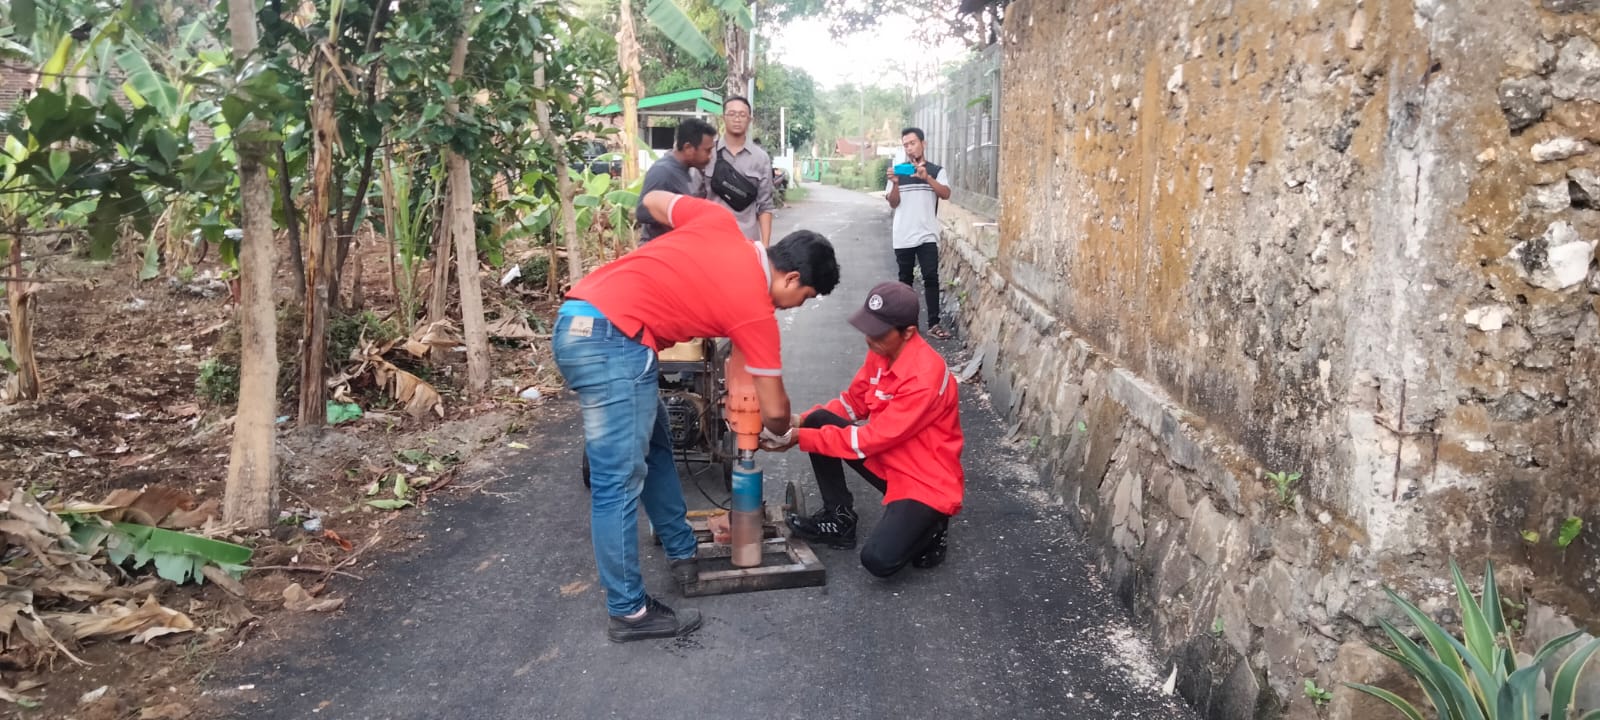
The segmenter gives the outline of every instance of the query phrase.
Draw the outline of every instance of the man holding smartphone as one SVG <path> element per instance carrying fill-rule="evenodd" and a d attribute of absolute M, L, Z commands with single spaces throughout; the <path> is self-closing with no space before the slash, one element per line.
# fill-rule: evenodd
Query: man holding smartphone
<path fill-rule="evenodd" d="M 950 199 L 951 194 L 947 174 L 941 166 L 928 162 L 925 157 L 925 136 L 923 130 L 909 126 L 902 131 L 902 143 L 909 163 L 916 169 L 910 176 L 897 174 L 892 166 L 887 172 L 886 200 L 894 210 L 892 236 L 900 282 L 912 287 L 916 265 L 920 265 L 925 293 L 928 328 L 927 335 L 946 340 L 951 334 L 941 326 L 938 242 L 942 228 L 937 217 L 938 201 Z"/>

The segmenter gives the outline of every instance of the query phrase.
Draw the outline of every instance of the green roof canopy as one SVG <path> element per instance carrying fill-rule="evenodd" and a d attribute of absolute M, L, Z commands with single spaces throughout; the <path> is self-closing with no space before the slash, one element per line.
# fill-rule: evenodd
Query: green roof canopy
<path fill-rule="evenodd" d="M 702 113 L 721 114 L 723 97 L 713 91 L 702 89 L 692 89 L 672 93 L 647 97 L 640 100 L 638 109 L 643 114 L 673 115 L 684 114 L 698 115 Z M 619 115 L 622 111 L 620 104 L 612 104 L 602 107 L 590 108 L 588 114 L 598 116 Z"/>

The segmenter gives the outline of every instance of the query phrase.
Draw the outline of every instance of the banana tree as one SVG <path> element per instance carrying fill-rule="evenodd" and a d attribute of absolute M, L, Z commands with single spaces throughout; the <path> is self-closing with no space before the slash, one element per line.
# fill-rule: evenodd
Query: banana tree
<path fill-rule="evenodd" d="M 573 199 L 577 227 L 580 235 L 594 237 L 601 248 L 606 246 L 605 230 L 610 230 L 610 256 L 619 258 L 634 246 L 633 212 L 637 205 L 643 182 L 639 179 L 621 186 L 608 174 L 594 174 L 586 168 L 582 172 L 570 171 L 581 190 Z"/>
<path fill-rule="evenodd" d="M 645 9 L 646 19 L 676 46 L 700 62 L 708 60 L 720 51 L 727 60 L 728 73 L 724 89 L 728 96 L 747 95 L 749 83 L 754 74 L 754 68 L 750 61 L 751 38 L 755 23 L 749 7 L 743 0 L 693 0 L 691 7 L 695 14 L 707 15 L 713 20 L 712 37 L 720 35 L 720 49 L 676 0 L 650 0 Z"/>

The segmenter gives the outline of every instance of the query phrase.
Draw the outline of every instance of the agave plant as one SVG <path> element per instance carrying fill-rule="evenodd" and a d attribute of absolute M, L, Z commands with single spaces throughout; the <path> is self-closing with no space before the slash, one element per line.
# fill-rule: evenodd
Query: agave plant
<path fill-rule="evenodd" d="M 1395 648 L 1372 647 L 1401 665 L 1418 682 L 1440 720 L 1539 720 L 1545 715 L 1540 703 L 1542 666 L 1550 657 L 1585 634 L 1581 630 L 1547 642 L 1526 665 L 1521 668 L 1503 615 L 1492 563 L 1486 567 L 1481 605 L 1475 598 L 1453 560 L 1451 566 L 1458 601 L 1462 611 L 1463 639 L 1457 639 L 1410 602 L 1389 588 L 1384 590 L 1421 631 L 1429 649 L 1423 647 L 1386 621 L 1379 621 Z M 1550 691 L 1549 720 L 1600 720 L 1600 709 L 1592 709 L 1579 717 L 1572 706 L 1579 677 L 1587 661 L 1600 649 L 1600 637 L 1583 645 L 1558 667 Z M 1387 701 L 1411 720 L 1424 720 L 1425 715 L 1413 704 L 1390 691 L 1367 685 L 1346 683 L 1350 687 Z"/>

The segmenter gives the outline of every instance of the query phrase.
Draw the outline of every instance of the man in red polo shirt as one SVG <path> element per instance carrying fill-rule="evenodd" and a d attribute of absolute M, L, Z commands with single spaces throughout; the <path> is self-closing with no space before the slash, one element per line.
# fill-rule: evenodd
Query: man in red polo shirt
<path fill-rule="evenodd" d="M 800 537 L 842 549 L 855 547 L 857 518 L 842 468 L 845 462 L 884 496 L 885 512 L 860 553 L 863 566 L 877 577 L 888 577 L 909 564 L 922 569 L 939 565 L 946 555 L 948 519 L 960 511 L 965 486 L 961 457 L 963 445 L 957 385 L 942 356 L 921 337 L 917 329 L 919 297 L 908 285 L 887 281 L 873 288 L 863 306 L 848 321 L 865 335 L 869 353 L 851 383 L 839 396 L 796 417 L 798 447 L 809 453 L 824 506 L 809 518 L 790 516 L 786 523 Z M 768 443 L 769 450 L 786 449 L 785 443 Z"/>
<path fill-rule="evenodd" d="M 675 579 L 682 585 L 697 578 L 696 542 L 689 526 L 669 435 L 668 414 L 658 395 L 658 351 L 696 337 L 728 337 L 743 353 L 755 381 L 767 435 L 792 439 L 790 405 L 782 380 L 779 329 L 774 314 L 834 289 L 840 274 L 832 244 L 814 231 L 795 231 L 768 249 L 746 241 L 730 211 L 705 200 L 654 190 L 642 202 L 652 217 L 666 219 L 672 230 L 588 275 L 569 291 L 555 325 L 552 342 L 556 362 L 567 383 L 579 396 L 590 468 L 592 541 L 610 619 L 607 636 L 617 642 L 684 635 L 700 626 L 700 614 L 693 610 L 676 611 L 646 595 L 638 561 L 637 510 L 641 502 L 670 560 Z"/>

